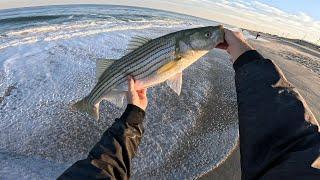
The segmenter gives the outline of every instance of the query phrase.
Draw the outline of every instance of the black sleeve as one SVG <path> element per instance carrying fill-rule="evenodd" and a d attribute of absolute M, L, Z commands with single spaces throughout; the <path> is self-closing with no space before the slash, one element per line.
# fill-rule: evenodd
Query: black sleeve
<path fill-rule="evenodd" d="M 143 128 L 142 124 L 145 114 L 143 110 L 136 106 L 129 104 L 121 118 L 117 119 L 113 124 L 103 135 L 101 139 L 93 148 L 90 152 L 87 158 L 79 161 L 75 163 L 62 174 L 58 179 L 130 179 L 130 172 L 131 160 L 135 155 L 143 134 Z"/>
<path fill-rule="evenodd" d="M 263 58 L 257 51 L 252 50 L 241 55 L 234 64 L 238 106 L 240 141 L 241 164 L 242 176 L 243 179 L 281 179 L 285 178 L 296 179 L 320 179 L 320 170 L 312 167 L 311 164 L 316 160 L 319 155 L 320 145 L 320 136 L 318 132 L 317 121 L 296 89 L 287 81 L 282 72 L 271 60 Z"/>

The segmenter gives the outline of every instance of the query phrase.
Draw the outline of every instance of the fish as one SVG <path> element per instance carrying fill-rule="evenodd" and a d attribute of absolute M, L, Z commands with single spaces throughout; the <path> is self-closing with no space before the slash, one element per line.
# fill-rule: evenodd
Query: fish
<path fill-rule="evenodd" d="M 222 25 L 217 26 L 208 26 L 182 30 L 167 34 L 163 36 L 153 39 L 140 36 L 134 36 L 128 44 L 128 53 L 119 59 L 98 59 L 96 62 L 96 74 L 97 82 L 95 86 L 88 95 L 81 100 L 73 104 L 72 108 L 78 111 L 87 113 L 97 120 L 99 119 L 99 105 L 102 100 L 106 100 L 119 107 L 123 107 L 126 94 L 128 90 L 127 77 L 130 76 L 135 80 L 135 87 L 137 90 L 155 86 L 161 83 L 166 82 L 169 87 L 179 96 L 181 92 L 182 82 L 182 71 L 188 67 L 221 43 L 224 42 L 224 29 Z"/>

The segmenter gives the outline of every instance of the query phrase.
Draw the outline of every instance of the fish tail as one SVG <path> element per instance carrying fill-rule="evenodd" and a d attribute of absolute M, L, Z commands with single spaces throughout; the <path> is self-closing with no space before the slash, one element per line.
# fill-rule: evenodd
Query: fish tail
<path fill-rule="evenodd" d="M 88 102 L 88 98 L 86 97 L 72 105 L 72 109 L 82 112 L 83 112 L 87 113 L 93 117 L 97 120 L 99 119 L 99 104 L 97 105 L 92 105 L 89 103 Z"/>

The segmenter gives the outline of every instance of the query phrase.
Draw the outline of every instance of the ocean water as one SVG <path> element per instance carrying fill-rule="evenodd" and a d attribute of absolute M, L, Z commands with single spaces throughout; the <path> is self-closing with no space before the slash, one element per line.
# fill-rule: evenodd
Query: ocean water
<path fill-rule="evenodd" d="M 132 29 L 142 29 L 150 27 L 165 27 L 169 28 L 177 25 L 194 26 L 207 24 L 208 25 L 216 25 L 216 22 L 189 16 L 161 11 L 156 11 L 151 9 L 126 7 L 122 6 L 90 5 L 78 5 L 76 6 L 59 6 L 37 7 L 26 8 L 18 9 L 0 10 L 1 15 L 0 20 L 1 28 L 0 26 L 1 37 L 8 37 L 12 35 L 20 35 L 29 33 L 33 31 L 33 33 L 38 33 L 38 35 L 46 35 L 41 33 L 50 32 L 53 30 L 58 33 L 58 31 L 65 31 L 65 34 L 70 34 L 70 30 L 79 32 L 83 31 L 87 31 L 86 35 L 95 34 L 119 30 Z M 101 30 L 108 27 L 108 31 Z M 94 32 L 87 30 L 97 30 Z M 60 36 L 55 39 L 63 38 Z M 53 34 L 54 36 L 58 34 Z"/>
<path fill-rule="evenodd" d="M 96 121 L 86 115 L 70 111 L 70 104 L 88 94 L 95 83 L 95 59 L 100 58 L 118 59 L 126 53 L 126 46 L 131 37 L 137 35 L 153 38 L 182 29 L 219 24 L 216 22 L 179 14 L 143 8 L 99 5 L 74 5 L 70 6 L 54 6 L 0 10 L 0 153 L 0 179 L 54 179 L 72 163 L 85 157 L 103 133 L 112 123 L 114 119 L 120 116 L 124 109 L 118 108 L 107 102 L 103 102 L 101 121 Z M 133 179 L 194 179 L 218 166 L 233 151 L 238 139 L 236 100 L 232 67 L 225 52 L 214 50 L 193 65 L 184 72 L 182 93 L 179 97 L 163 84 L 148 90 L 149 104 L 144 124 L 146 129 L 137 157 L 133 160 Z"/>

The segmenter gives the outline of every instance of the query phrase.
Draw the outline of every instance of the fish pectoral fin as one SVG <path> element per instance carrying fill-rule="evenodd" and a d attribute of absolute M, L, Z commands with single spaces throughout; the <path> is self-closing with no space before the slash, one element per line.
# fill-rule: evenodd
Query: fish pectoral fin
<path fill-rule="evenodd" d="M 149 38 L 148 38 L 140 36 L 136 35 L 138 36 L 133 36 L 129 42 L 127 48 L 128 52 L 130 52 L 140 47 L 145 44 L 151 40 L 153 39 Z"/>
<path fill-rule="evenodd" d="M 181 92 L 182 82 L 182 72 L 178 73 L 172 77 L 170 78 L 166 81 L 168 86 L 176 93 L 177 93 L 179 96 Z"/>
<path fill-rule="evenodd" d="M 101 59 L 97 59 L 96 62 L 96 78 L 98 81 L 100 77 L 106 69 L 112 65 L 116 60 L 117 59 L 105 59 L 99 58 Z"/>
<path fill-rule="evenodd" d="M 124 100 L 126 93 L 123 91 L 112 91 L 108 93 L 104 96 L 104 99 L 115 105 L 120 108 L 122 108 L 124 105 Z"/>

